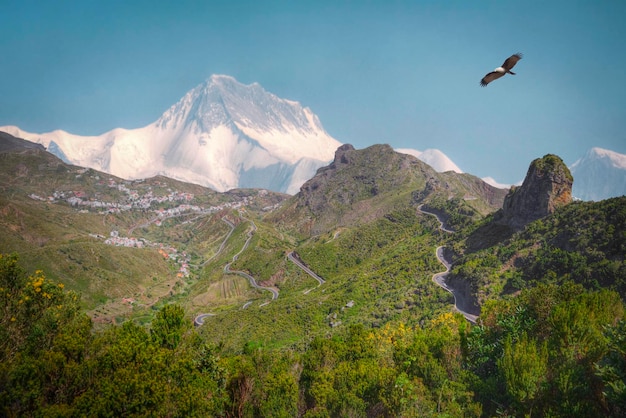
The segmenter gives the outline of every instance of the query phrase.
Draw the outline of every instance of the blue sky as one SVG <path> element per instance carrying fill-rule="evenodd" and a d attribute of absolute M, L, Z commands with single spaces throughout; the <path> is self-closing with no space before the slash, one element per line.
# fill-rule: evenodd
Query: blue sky
<path fill-rule="evenodd" d="M 287 1 L 89 1 L 0 0 L 0 125 L 16 125 L 29 132 L 47 132 L 58 128 L 81 135 L 97 135 L 117 127 L 138 128 L 153 122 L 188 91 L 214 74 L 227 74 L 246 84 L 257 82 L 277 96 L 301 102 L 317 114 L 328 132 L 339 141 L 361 148 L 385 142 L 397 148 L 439 148 L 466 172 L 510 184 L 522 180 L 532 159 L 554 152 L 570 165 L 593 145 L 626 154 L 626 0 L 573 1 L 393 1 L 337 1 L 315 0 Z M 516 76 L 508 75 L 482 89 L 477 83 L 515 51 L 525 55 L 515 68 Z"/>

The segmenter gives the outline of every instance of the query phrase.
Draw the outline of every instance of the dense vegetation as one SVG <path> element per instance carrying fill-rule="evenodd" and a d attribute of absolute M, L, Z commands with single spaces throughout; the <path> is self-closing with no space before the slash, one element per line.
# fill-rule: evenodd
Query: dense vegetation
<path fill-rule="evenodd" d="M 0 259 L 0 377 L 0 403 L 3 415 L 30 416 L 330 416 L 491 416 L 495 415 L 572 416 L 622 416 L 626 411 L 626 327 L 623 304 L 618 294 L 609 290 L 589 290 L 572 283 L 538 285 L 516 296 L 484 305 L 480 326 L 471 326 L 460 316 L 445 312 L 420 325 L 408 326 L 402 321 L 391 322 L 377 330 L 357 325 L 349 326 L 332 336 L 317 336 L 302 349 L 271 349 L 248 342 L 237 355 L 224 352 L 220 346 L 206 344 L 196 333 L 180 305 L 167 305 L 159 310 L 149 329 L 129 322 L 99 331 L 93 330 L 91 321 L 79 308 L 77 295 L 38 271 L 30 276 L 18 267 L 17 256 L 3 255 Z"/>
<path fill-rule="evenodd" d="M 552 215 L 529 224 L 525 229 L 502 240 L 493 239 L 495 244 L 473 251 L 468 244 L 477 236 L 483 239 L 494 225 L 490 216 L 479 227 L 473 226 L 466 234 L 466 241 L 456 240 L 453 246 L 461 256 L 455 264 L 453 275 L 471 282 L 478 297 L 482 301 L 542 283 L 562 283 L 569 280 L 579 283 L 589 289 L 607 288 L 617 291 L 622 297 L 626 297 L 626 264 L 624 258 L 626 251 L 626 196 L 597 202 L 575 202 L 561 208 Z"/>
<path fill-rule="evenodd" d="M 297 247 L 298 256 L 318 274 L 327 280 L 323 287 L 285 258 L 288 248 L 262 220 L 254 220 L 258 228 L 248 249 L 232 264 L 231 268 L 247 271 L 262 283 L 273 283 L 280 291 L 280 297 L 258 311 L 259 302 L 267 301 L 268 293 L 260 293 L 251 309 L 240 309 L 245 300 L 229 309 L 219 309 L 218 313 L 202 331 L 203 337 L 216 344 L 221 342 L 230 352 L 239 352 L 247 341 L 253 341 L 266 347 L 301 346 L 317 336 L 334 332 L 336 328 L 359 324 L 374 328 L 384 326 L 387 322 L 401 320 L 410 325 L 422 322 L 450 309 L 450 295 L 432 282 L 432 275 L 443 268 L 434 255 L 438 224 L 432 216 L 421 215 L 414 210 L 406 209 L 393 212 L 379 220 L 363 225 L 359 229 L 343 228 L 315 237 Z M 222 261 L 218 260 L 215 267 L 207 265 L 207 269 L 219 273 L 210 280 L 221 281 Z M 237 228 L 245 232 L 247 221 Z M 232 246 L 237 251 L 241 248 L 240 244 Z M 224 330 L 237 330 L 240 332 L 224 332 Z M 232 257 L 226 246 L 227 257 Z"/>

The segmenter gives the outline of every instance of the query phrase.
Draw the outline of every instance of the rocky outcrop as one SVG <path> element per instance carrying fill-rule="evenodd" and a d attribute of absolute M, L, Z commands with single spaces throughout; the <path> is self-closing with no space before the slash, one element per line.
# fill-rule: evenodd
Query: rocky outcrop
<path fill-rule="evenodd" d="M 568 168 L 558 156 L 549 154 L 535 160 L 531 163 L 527 174 L 521 186 L 512 188 L 505 198 L 502 209 L 496 216 L 496 222 L 505 224 L 515 229 L 520 229 L 530 222 L 540 219 L 552 213 L 558 208 L 572 202 L 572 192 L 573 178 Z"/>

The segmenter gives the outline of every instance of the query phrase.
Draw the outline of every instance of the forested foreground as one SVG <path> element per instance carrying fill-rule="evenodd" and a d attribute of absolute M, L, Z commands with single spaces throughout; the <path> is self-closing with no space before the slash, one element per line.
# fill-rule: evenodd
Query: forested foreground
<path fill-rule="evenodd" d="M 414 417 L 443 416 L 624 416 L 626 412 L 626 326 L 623 303 L 617 293 L 610 291 L 588 291 L 575 284 L 543 285 L 522 291 L 518 296 L 484 305 L 479 325 L 472 326 L 459 315 L 443 314 L 420 328 L 409 328 L 400 323 L 391 323 L 377 330 L 356 326 L 337 331 L 335 335 L 313 339 L 302 353 L 287 348 L 271 350 L 249 343 L 238 353 L 224 353 L 220 347 L 205 345 L 181 307 L 172 304 L 160 309 L 149 330 L 132 322 L 95 332 L 89 318 L 80 310 L 78 296 L 38 271 L 29 276 L 18 267 L 16 256 L 0 256 L 0 359 L 0 414 L 4 416 L 224 416 L 313 417 L 336 416 L 391 416 Z"/>

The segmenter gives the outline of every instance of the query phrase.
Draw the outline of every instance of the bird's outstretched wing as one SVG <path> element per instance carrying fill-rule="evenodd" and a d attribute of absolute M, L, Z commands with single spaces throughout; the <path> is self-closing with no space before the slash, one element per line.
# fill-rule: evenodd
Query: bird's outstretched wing
<path fill-rule="evenodd" d="M 496 71 L 492 71 L 486 75 L 481 79 L 480 84 L 483 87 L 487 86 L 489 83 L 503 76 L 505 73 L 498 72 Z"/>
<path fill-rule="evenodd" d="M 512 69 L 516 64 L 523 57 L 522 53 L 516 53 L 506 59 L 502 66 L 504 69 L 508 71 Z"/>

